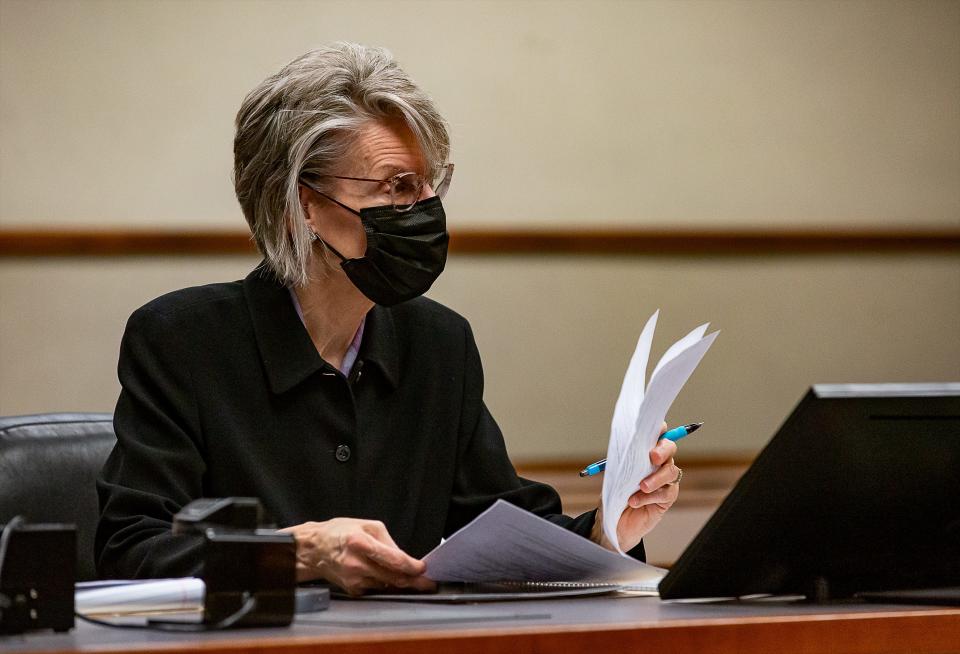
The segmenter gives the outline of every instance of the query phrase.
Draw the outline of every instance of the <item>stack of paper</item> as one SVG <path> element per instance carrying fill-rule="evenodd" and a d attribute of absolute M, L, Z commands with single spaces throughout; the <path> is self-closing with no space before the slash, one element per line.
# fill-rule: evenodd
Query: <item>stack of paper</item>
<path fill-rule="evenodd" d="M 654 591 L 666 571 L 620 555 L 572 532 L 499 499 L 494 505 L 433 550 L 425 558 L 427 569 L 426 576 L 436 581 L 485 582 L 519 581 L 530 582 L 577 582 L 581 584 L 613 585 Z"/>
<path fill-rule="evenodd" d="M 142 581 L 118 580 L 77 583 L 75 595 L 75 610 L 83 614 L 102 614 L 153 611 L 188 611 L 202 608 L 205 589 L 204 582 L 198 578 L 175 578 Z"/>
<path fill-rule="evenodd" d="M 602 493 L 603 507 L 603 530 L 608 540 L 622 552 L 617 535 L 617 525 L 631 495 L 639 490 L 639 483 L 655 469 L 649 458 L 649 451 L 656 445 L 664 419 L 672 403 L 711 345 L 719 332 L 704 335 L 709 324 L 701 325 L 675 343 L 664 353 L 651 374 L 649 384 L 644 384 L 651 346 L 659 313 L 659 309 L 650 317 L 643 330 L 627 370 L 615 408 L 608 448 Z"/>

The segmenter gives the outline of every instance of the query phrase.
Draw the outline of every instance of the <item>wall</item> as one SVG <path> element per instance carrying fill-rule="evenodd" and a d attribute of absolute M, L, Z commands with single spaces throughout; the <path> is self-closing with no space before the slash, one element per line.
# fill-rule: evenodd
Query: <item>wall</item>
<path fill-rule="evenodd" d="M 657 308 L 663 310 L 653 351 L 657 354 L 692 328 L 708 319 L 722 334 L 677 400 L 669 417 L 672 423 L 704 420 L 707 427 L 682 443 L 685 455 L 734 456 L 751 453 L 766 441 L 810 384 L 823 382 L 943 381 L 960 379 L 960 305 L 960 255 L 948 255 L 871 255 L 689 259 L 681 258 L 455 257 L 430 294 L 470 318 L 485 362 L 487 400 L 517 460 L 598 458 L 604 451 L 612 409 L 632 349 L 647 317 Z M 114 371 L 117 347 L 126 317 L 136 307 L 156 295 L 185 285 L 240 278 L 256 263 L 251 257 L 189 258 L 44 259 L 0 262 L 0 335 L 0 414 L 53 410 L 111 410 L 118 390 Z"/>
<path fill-rule="evenodd" d="M 960 227 L 960 3 L 950 2 L 29 2 L 1 0 L 0 5 L 0 228 L 243 228 L 229 182 L 233 115 L 247 90 L 292 57 L 319 43 L 339 38 L 386 45 L 437 100 L 452 125 L 457 172 L 447 204 L 453 227 L 847 228 Z M 671 412 L 672 422 L 701 419 L 710 427 L 684 444 L 684 453 L 710 456 L 756 452 L 811 382 L 937 380 L 960 379 L 960 257 L 956 254 L 851 254 L 844 255 L 671 257 L 456 256 L 431 294 L 471 318 L 485 359 L 489 402 L 517 459 L 588 459 L 602 452 L 616 391 L 639 330 L 653 309 L 663 308 L 656 350 L 708 319 L 723 332 Z M 167 289 L 243 276 L 255 260 L 249 257 L 11 258 L 0 261 L 0 414 L 71 409 L 110 410 L 117 394 L 113 368 L 124 320 L 133 308 Z"/>
<path fill-rule="evenodd" d="M 957 225 L 960 215 L 960 6 L 955 2 L 814 1 L 586 2 L 308 2 L 3 0 L 0 4 L 0 126 L 2 130 L 0 215 L 3 225 L 130 225 L 159 226 L 238 225 L 239 213 L 229 184 L 233 117 L 245 92 L 281 65 L 315 45 L 340 39 L 386 45 L 435 98 L 452 125 L 457 172 L 449 207 L 458 224 L 620 225 Z"/>

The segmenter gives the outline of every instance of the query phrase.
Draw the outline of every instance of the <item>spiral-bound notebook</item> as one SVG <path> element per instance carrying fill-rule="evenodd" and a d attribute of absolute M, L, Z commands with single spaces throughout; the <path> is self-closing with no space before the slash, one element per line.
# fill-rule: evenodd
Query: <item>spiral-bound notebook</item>
<path fill-rule="evenodd" d="M 661 578 L 655 578 L 642 581 L 623 583 L 613 583 L 601 581 L 537 581 L 515 582 L 502 582 L 503 586 L 508 588 L 512 587 L 532 591 L 545 590 L 602 589 L 633 594 L 646 594 L 654 596 L 658 595 L 658 585 Z"/>
<path fill-rule="evenodd" d="M 341 599 L 352 599 L 394 601 L 436 603 L 468 603 L 504 601 L 575 598 L 612 594 L 658 597 L 656 582 L 635 584 L 615 584 L 599 582 L 527 582 L 471 583 L 450 582 L 439 584 L 435 593 L 399 592 L 365 594 L 360 597 L 351 597 L 335 591 L 334 597 Z"/>
<path fill-rule="evenodd" d="M 599 585 L 587 584 L 582 586 L 541 584 L 520 582 L 508 583 L 464 583 L 454 582 L 439 584 L 436 592 L 431 593 L 407 592 L 396 592 L 367 594 L 357 598 L 352 598 L 345 595 L 335 594 L 338 599 L 353 599 L 435 603 L 469 603 L 503 601 L 572 598 L 602 595 L 618 592 L 619 587 L 615 585 Z"/>

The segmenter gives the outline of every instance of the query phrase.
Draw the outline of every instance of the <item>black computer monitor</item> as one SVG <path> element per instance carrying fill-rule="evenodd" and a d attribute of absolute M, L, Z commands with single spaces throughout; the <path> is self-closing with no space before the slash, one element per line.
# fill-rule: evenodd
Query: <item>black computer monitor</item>
<path fill-rule="evenodd" d="M 941 384 L 854 384 L 813 386 L 685 551 L 659 586 L 662 599 L 742 596 L 754 594 L 802 594 L 812 599 L 844 598 L 861 591 L 960 586 L 960 383 Z"/>

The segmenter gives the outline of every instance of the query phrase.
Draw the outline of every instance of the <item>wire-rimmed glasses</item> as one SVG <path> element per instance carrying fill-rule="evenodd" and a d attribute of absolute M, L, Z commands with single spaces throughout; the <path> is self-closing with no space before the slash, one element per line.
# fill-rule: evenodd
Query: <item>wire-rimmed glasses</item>
<path fill-rule="evenodd" d="M 385 179 L 364 178 L 338 175 L 320 175 L 322 177 L 384 184 L 388 186 L 391 202 L 395 210 L 401 212 L 409 211 L 420 199 L 424 186 L 429 184 L 436 195 L 442 200 L 448 190 L 452 177 L 454 166 L 452 162 L 437 167 L 430 175 L 423 175 L 413 172 L 402 172 Z"/>

